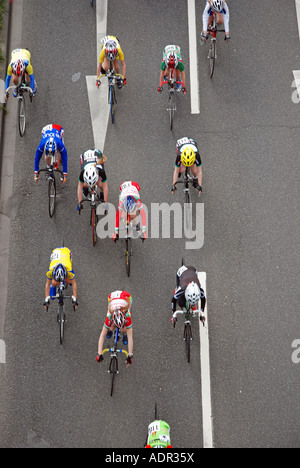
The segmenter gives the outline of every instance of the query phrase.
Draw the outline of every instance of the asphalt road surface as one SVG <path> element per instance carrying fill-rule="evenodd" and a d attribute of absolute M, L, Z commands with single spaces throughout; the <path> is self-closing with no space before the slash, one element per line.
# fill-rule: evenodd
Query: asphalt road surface
<path fill-rule="evenodd" d="M 171 426 L 173 446 L 179 448 L 203 447 L 199 334 L 195 323 L 191 365 L 185 362 L 181 322 L 175 331 L 171 327 L 170 301 L 175 284 L 175 276 L 182 259 L 206 273 L 209 317 L 214 447 L 300 447 L 299 366 L 292 361 L 292 343 L 299 338 L 299 159 L 300 133 L 299 106 L 292 102 L 292 71 L 300 69 L 298 25 L 294 0 L 264 2 L 230 1 L 232 42 L 227 46 L 219 37 L 219 51 L 215 76 L 209 80 L 206 46 L 197 48 L 201 114 L 191 115 L 189 95 L 179 96 L 174 132 L 169 131 L 165 95 L 157 92 L 161 55 L 165 45 L 176 42 L 182 48 L 189 90 L 189 44 L 186 0 L 163 0 L 108 0 L 107 32 L 120 37 L 127 64 L 127 85 L 119 92 L 116 124 L 108 126 L 104 151 L 108 158 L 107 169 L 111 203 L 117 204 L 119 185 L 126 179 L 140 182 L 144 204 L 181 201 L 181 193 L 171 196 L 176 139 L 185 136 L 195 137 L 200 147 L 204 171 L 202 202 L 205 207 L 205 245 L 199 250 L 185 250 L 185 239 L 151 239 L 135 243 L 131 278 L 126 277 L 121 243 L 114 245 L 111 239 L 99 240 L 96 247 L 92 246 L 87 208 L 79 218 L 76 208 L 76 192 L 80 153 L 94 144 L 85 76 L 96 75 L 96 17 L 87 0 L 58 0 L 44 1 L 26 0 L 23 13 L 22 45 L 31 51 L 39 91 L 30 109 L 26 137 L 17 139 L 14 172 L 14 216 L 11 221 L 8 298 L 3 339 L 7 349 L 6 364 L 0 364 L 1 385 L 0 447 L 143 447 L 148 422 L 153 418 L 155 400 L 159 402 L 160 414 Z M 134 362 L 130 369 L 121 366 L 113 399 L 109 394 L 108 359 L 100 366 L 95 362 L 98 338 L 105 318 L 108 296 L 111 291 L 125 288 L 133 296 Z M 73 253 L 73 265 L 77 276 L 79 307 L 75 313 L 69 308 L 65 345 L 60 346 L 54 307 L 47 314 L 43 309 L 45 277 L 51 251 L 63 240 Z M 61 123 L 65 130 L 65 142 L 69 156 L 69 174 L 67 186 L 60 190 L 55 218 L 50 220 L 47 210 L 47 189 L 45 181 L 33 182 L 34 158 L 42 127 L 50 123 Z M 204 0 L 196 3 L 198 37 L 200 33 Z"/>

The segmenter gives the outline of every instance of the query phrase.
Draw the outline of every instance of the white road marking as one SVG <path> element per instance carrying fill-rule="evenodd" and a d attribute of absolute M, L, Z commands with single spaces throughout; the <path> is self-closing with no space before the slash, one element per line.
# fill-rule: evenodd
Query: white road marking
<path fill-rule="evenodd" d="M 195 0 L 188 0 L 188 14 L 189 36 L 189 53 L 190 75 L 190 85 L 191 107 L 191 114 L 200 114 L 200 101 L 199 90 L 198 69 L 197 46 L 196 18 Z"/>
<path fill-rule="evenodd" d="M 94 139 L 94 147 L 103 151 L 104 148 L 108 124 L 110 107 L 108 103 L 108 91 L 107 80 L 103 80 L 99 90 L 96 86 L 96 75 L 93 76 L 86 76 L 88 95 Z M 107 35 L 107 12 L 108 0 L 96 0 L 96 11 L 97 31 L 96 35 L 97 45 L 97 56 L 95 59 L 95 67 L 96 69 L 101 49 L 101 39 Z"/>
<path fill-rule="evenodd" d="M 300 0 L 295 0 L 296 11 L 298 23 L 299 37 L 299 41 L 300 39 Z"/>
<path fill-rule="evenodd" d="M 211 392 L 210 361 L 209 338 L 207 303 L 205 312 L 206 318 L 206 323 L 204 328 L 202 322 L 199 323 L 200 329 L 200 350 L 201 372 L 201 383 L 202 403 L 203 425 L 203 444 L 204 448 L 213 448 L 213 426 L 212 413 Z M 204 290 L 207 296 L 206 283 L 206 272 L 199 272 L 198 275 L 200 283 Z"/>

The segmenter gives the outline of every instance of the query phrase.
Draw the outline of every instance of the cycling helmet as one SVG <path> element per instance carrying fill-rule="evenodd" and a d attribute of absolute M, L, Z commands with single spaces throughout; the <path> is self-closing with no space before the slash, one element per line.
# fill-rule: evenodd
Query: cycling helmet
<path fill-rule="evenodd" d="M 123 210 L 129 214 L 134 212 L 136 208 L 136 202 L 133 196 L 127 196 L 123 203 Z"/>
<path fill-rule="evenodd" d="M 224 1 L 222 0 L 212 0 L 211 3 L 211 8 L 216 12 L 217 12 L 221 13 L 224 8 Z"/>
<path fill-rule="evenodd" d="M 12 70 L 13 74 L 19 77 L 23 75 L 25 71 L 25 67 L 26 68 L 24 63 L 23 60 L 19 59 L 12 65 Z"/>
<path fill-rule="evenodd" d="M 178 59 L 175 53 L 173 52 L 169 52 L 167 55 L 165 62 L 167 68 L 174 69 L 178 66 Z"/>
<path fill-rule="evenodd" d="M 67 275 L 67 271 L 64 265 L 60 264 L 59 264 L 54 268 L 53 272 L 53 276 L 54 280 L 58 282 L 62 282 L 66 279 Z"/>
<path fill-rule="evenodd" d="M 191 306 L 195 306 L 199 301 L 201 296 L 200 288 L 199 287 L 195 282 L 191 282 L 187 287 L 185 293 L 185 297 Z"/>
<path fill-rule="evenodd" d="M 123 312 L 119 309 L 115 311 L 114 311 L 112 319 L 113 323 L 116 327 L 120 329 L 124 328 L 125 324 L 125 316 Z"/>
<path fill-rule="evenodd" d="M 95 165 L 91 164 L 88 164 L 84 170 L 83 178 L 85 183 L 90 187 L 94 187 L 97 184 L 98 180 L 98 173 L 96 168 Z"/>
<path fill-rule="evenodd" d="M 110 61 L 115 61 L 118 55 L 118 51 L 116 42 L 112 40 L 109 40 L 105 45 L 105 54 L 106 58 Z"/>
<path fill-rule="evenodd" d="M 53 138 L 51 138 L 47 140 L 45 144 L 45 152 L 47 156 L 54 156 L 56 152 L 57 148 L 56 142 L 55 142 Z"/>
<path fill-rule="evenodd" d="M 188 167 L 192 166 L 195 162 L 196 161 L 196 157 L 194 152 L 192 148 L 188 147 L 186 148 L 185 148 L 181 154 L 181 162 L 182 162 L 184 166 Z"/>

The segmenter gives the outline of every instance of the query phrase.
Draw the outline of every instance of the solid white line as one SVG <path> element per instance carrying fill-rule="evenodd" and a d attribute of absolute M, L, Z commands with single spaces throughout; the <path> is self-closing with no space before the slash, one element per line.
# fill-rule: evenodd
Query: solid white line
<path fill-rule="evenodd" d="M 293 88 L 296 87 L 298 95 L 298 99 L 296 99 L 296 103 L 299 103 L 300 97 L 300 70 L 294 70 L 293 73 L 294 77 L 294 81 L 292 85 Z"/>
<path fill-rule="evenodd" d="M 300 39 L 300 0 L 295 0 L 296 11 L 297 15 L 298 25 L 299 37 L 299 41 Z"/>
<path fill-rule="evenodd" d="M 104 150 L 106 136 L 108 124 L 110 107 L 108 103 L 108 89 L 107 80 L 102 80 L 103 82 L 98 91 L 96 86 L 96 75 L 92 76 L 86 76 L 86 79 L 91 117 L 94 139 L 94 147 L 102 151 Z M 96 0 L 96 22 L 97 57 L 95 63 L 95 69 L 97 66 L 101 49 L 101 39 L 107 35 L 107 10 L 108 0 Z"/>
<path fill-rule="evenodd" d="M 201 382 L 203 425 L 203 444 L 204 448 L 213 448 L 213 428 L 211 394 L 211 383 L 210 362 L 209 339 L 208 322 L 207 303 L 206 306 L 206 324 L 204 328 L 199 319 L 200 335 L 200 350 L 201 372 Z M 206 283 L 206 273 L 201 271 L 198 275 L 200 283 L 204 290 L 207 296 Z"/>
<path fill-rule="evenodd" d="M 189 52 L 190 74 L 190 85 L 191 107 L 191 114 L 199 114 L 200 112 L 199 82 L 198 79 L 198 70 L 197 47 L 196 19 L 195 0 L 188 0 L 188 14 L 189 36 Z"/>

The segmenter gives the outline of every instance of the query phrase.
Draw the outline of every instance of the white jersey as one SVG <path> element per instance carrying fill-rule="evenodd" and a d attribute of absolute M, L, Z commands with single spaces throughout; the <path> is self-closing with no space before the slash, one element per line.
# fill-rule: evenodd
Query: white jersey
<path fill-rule="evenodd" d="M 213 13 L 211 6 L 211 1 L 207 0 L 205 10 L 204 8 L 203 17 L 203 31 L 207 31 L 208 29 L 208 22 Z M 224 27 L 226 34 L 229 34 L 229 27 L 230 17 L 229 8 L 226 2 L 224 2 L 224 7 L 222 11 L 224 23 Z"/>

